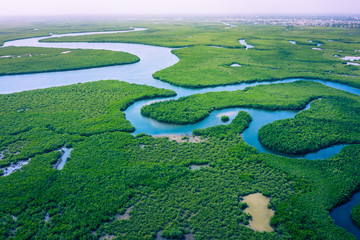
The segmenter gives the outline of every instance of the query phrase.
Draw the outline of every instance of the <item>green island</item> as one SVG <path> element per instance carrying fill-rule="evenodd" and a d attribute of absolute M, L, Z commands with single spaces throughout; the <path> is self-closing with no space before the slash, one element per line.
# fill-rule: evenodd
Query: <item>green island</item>
<path fill-rule="evenodd" d="M 85 36 L 52 38 L 43 40 L 49 42 L 75 41 L 90 42 L 119 42 L 138 43 L 176 48 L 172 52 L 181 59 L 177 64 L 152 74 L 155 78 L 176 85 L 184 87 L 197 88 L 233 84 L 245 82 L 267 81 L 293 77 L 314 78 L 344 83 L 360 88 L 359 80 L 360 70 L 358 66 L 347 65 L 341 57 L 358 55 L 358 30 L 344 28 L 304 27 L 237 24 L 237 27 L 227 28 L 221 23 L 200 23 L 178 22 L 174 24 L 160 24 L 142 23 L 141 27 L 148 27 L 148 30 L 144 31 L 114 34 L 108 34 Z M 256 46 L 247 50 L 239 43 L 239 39 L 245 39 L 247 43 Z M 318 43 L 322 44 L 320 51 L 315 49 Z M 241 64 L 241 67 L 230 67 L 234 63 Z M 297 44 L 291 44 L 288 40 L 294 40 Z"/>
<path fill-rule="evenodd" d="M 54 71 L 73 70 L 97 67 L 109 66 L 126 64 L 138 62 L 140 60 L 137 56 L 127 53 L 102 50 L 63 49 L 32 47 L 4 47 L 0 49 L 0 75 L 8 75 L 29 73 L 33 73 Z"/>
<path fill-rule="evenodd" d="M 279 120 L 264 126 L 259 131 L 259 139 L 264 145 L 279 152 L 294 154 L 312 152 L 332 145 L 344 143 L 360 143 L 360 117 L 359 113 L 360 109 L 360 98 L 355 99 L 342 97 L 332 96 L 313 101 L 310 109 L 299 113 L 293 119 Z"/>
<path fill-rule="evenodd" d="M 195 129 L 193 132 L 194 135 L 203 136 L 215 136 L 221 138 L 225 138 L 228 136 L 235 136 L 240 132 L 244 131 L 248 126 L 252 119 L 250 115 L 246 112 L 242 111 L 240 111 L 237 116 L 233 119 L 231 123 L 227 125 L 219 125 L 202 129 Z"/>
<path fill-rule="evenodd" d="M 259 132 L 259 139 L 266 146 L 277 151 L 291 154 L 308 153 L 329 146 L 340 143 L 360 143 L 360 120 L 359 116 L 360 106 L 360 100 L 359 96 L 333 89 L 316 82 L 300 81 L 289 83 L 284 83 L 268 85 L 261 85 L 231 92 L 211 92 L 203 94 L 197 94 L 175 100 L 160 102 L 145 106 L 141 110 L 142 114 L 160 121 L 169 123 L 184 124 L 197 122 L 203 119 L 209 115 L 211 111 L 225 108 L 236 107 L 256 108 L 269 110 L 290 109 L 303 109 L 309 102 L 313 100 L 310 110 L 304 111 L 296 115 L 295 118 L 276 121 L 261 128 Z"/>
<path fill-rule="evenodd" d="M 349 143 L 338 154 L 323 160 L 296 159 L 267 153 L 258 153 L 257 149 L 244 142 L 242 134 L 252 122 L 252 116 L 243 110 L 228 124 L 193 130 L 193 136 L 181 136 L 181 141 L 170 140 L 170 136 L 156 137 L 146 134 L 131 134 L 136 129 L 126 118 L 124 111 L 136 101 L 176 96 L 175 91 L 113 80 L 97 81 L 0 95 L 0 239 L 143 239 L 147 240 L 174 239 L 356 239 L 352 234 L 335 224 L 329 213 L 334 208 L 348 201 L 360 188 L 360 96 L 307 80 L 256 86 L 234 91 L 209 92 L 146 105 L 140 110 L 143 115 L 165 123 L 180 124 L 195 123 L 207 117 L 214 110 L 237 107 L 271 110 L 301 110 L 311 102 L 310 109 L 302 111 L 293 118 L 276 121 L 262 127 L 259 132 L 260 141 L 269 148 L 284 153 L 306 153 L 339 143 Z M 171 47 L 187 47 L 172 50 L 181 60 L 176 64 L 153 74 L 155 78 L 175 85 L 193 88 L 296 77 L 317 78 L 360 87 L 360 67 L 348 65 L 338 57 L 359 55 L 358 29 L 327 27 L 304 27 L 239 24 L 235 27 L 226 28 L 220 23 L 189 22 L 155 23 L 139 21 L 83 25 L 79 23 L 67 26 L 63 23 L 53 26 L 54 30 L 61 32 L 125 29 L 129 26 L 149 28 L 145 31 L 47 39 L 46 41 L 128 42 Z M 24 73 L 15 66 L 21 65 L 30 72 L 67 70 L 56 63 L 70 57 L 68 68 L 86 64 L 94 66 L 95 58 L 108 63 L 118 58 L 128 63 L 139 61 L 135 55 L 106 51 L 16 47 L 0 48 L 0 54 L 13 55 L 32 54 L 29 58 L 0 59 L 1 61 L 15 60 L 11 65 L 0 65 L 4 74 Z M 243 201 L 244 197 L 259 192 L 270 201 L 269 207 L 275 212 L 269 223 L 273 231 L 261 232 L 251 229 L 249 223 L 253 217 L 245 211 L 249 206 Z M 49 34 L 46 30 L 37 34 L 19 29 L 33 29 L 35 25 L 27 24 L 1 36 L 0 41 Z M 55 167 L 62 153 L 58 150 L 63 147 L 71 148 L 71 155 L 61 171 Z M 29 159 L 29 163 L 9 175 L 3 176 L 5 168 Z M 352 219 L 358 226 L 360 207 L 356 206 L 352 213 Z M 239 44 L 239 38 L 256 47 L 248 50 Z M 42 54 L 48 54 L 49 59 L 41 65 Z M 321 41 L 323 50 L 312 50 Z M 241 68 L 230 67 L 234 63 L 241 64 Z M 51 25 L 45 24 L 44 29 L 51 29 Z M 88 56 L 99 52 L 93 59 Z"/>
<path fill-rule="evenodd" d="M 221 116 L 221 121 L 224 122 L 228 122 L 230 119 L 228 116 L 224 115 L 225 116 Z"/>

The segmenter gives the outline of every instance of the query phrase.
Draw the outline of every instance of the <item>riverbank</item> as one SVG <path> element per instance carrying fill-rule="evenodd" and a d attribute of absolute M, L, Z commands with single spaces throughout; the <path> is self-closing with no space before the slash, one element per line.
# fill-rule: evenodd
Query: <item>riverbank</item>
<path fill-rule="evenodd" d="M 261 237 L 269 239 L 278 239 L 280 232 L 283 237 L 315 237 L 326 239 L 330 236 L 351 238 L 351 235 L 332 223 L 327 211 L 352 193 L 360 183 L 356 173 L 358 166 L 358 146 L 354 144 L 346 147 L 331 159 L 320 161 L 309 161 L 302 159 L 291 159 L 270 154 L 258 154 L 254 148 L 244 143 L 239 133 L 227 138 L 210 138 L 206 141 L 190 144 L 176 142 L 144 135 L 138 137 L 119 131 L 109 131 L 87 135 L 83 128 L 85 135 L 70 134 L 71 138 L 59 138 L 49 133 L 53 131 L 59 134 L 63 132 L 63 123 L 58 123 L 56 131 L 49 125 L 43 123 L 44 129 L 19 129 L 25 131 L 15 131 L 14 137 L 27 136 L 38 130 L 45 136 L 42 143 L 57 139 L 62 147 L 64 142 L 71 143 L 74 150 L 66 167 L 60 171 L 51 168 L 52 164 L 57 161 L 59 153 L 48 153 L 36 156 L 27 166 L 23 172 L 2 178 L 0 202 L 4 209 L 0 214 L 0 218 L 6 220 L 5 234 L 13 234 L 10 229 L 16 229 L 16 238 L 30 238 L 34 236 L 64 236 L 68 238 L 95 237 L 106 236 L 122 236 L 126 238 L 152 239 L 161 229 L 186 235 L 190 229 L 195 238 L 258 238 L 260 234 L 240 224 L 249 220 L 239 203 L 239 196 L 244 196 L 254 192 L 262 192 L 271 198 L 271 203 L 277 213 L 272 220 L 275 232 L 262 233 Z M 127 103 L 120 106 L 116 103 L 105 108 L 99 97 L 108 98 L 107 94 L 89 96 L 86 92 L 87 102 L 91 108 L 83 109 L 80 101 L 73 97 L 68 99 L 91 117 L 102 111 L 118 111 L 118 115 L 110 118 L 100 118 L 101 128 L 119 117 L 125 119 L 121 111 L 128 107 L 125 113 L 128 120 L 133 116 L 128 110 L 136 110 L 137 103 L 147 104 L 155 100 L 136 101 L 134 105 L 126 98 L 126 94 L 119 96 Z M 151 71 L 177 61 L 171 57 L 169 49 L 151 47 L 143 56 L 153 56 L 155 50 L 165 50 L 154 57 L 164 60 L 155 66 L 145 65 L 156 63 L 154 58 L 138 62 L 142 68 L 134 68 L 131 72 L 134 76 L 128 80 L 154 84 L 165 84 L 151 79 Z M 139 202 L 132 210 L 130 219 L 109 223 L 109 219 L 126 206 L 131 206 Z M 199 161 L 209 163 L 210 167 L 203 170 L 189 170 L 189 163 Z M 20 105 L 12 108 L 14 114 L 28 116 L 34 110 Z M 94 122 L 85 120 L 68 124 L 79 128 L 89 126 Z M 173 87 L 180 96 L 195 94 L 195 91 Z M 10 220 L 11 215 L 27 220 L 22 227 L 18 228 L 15 221 Z M 68 73 L 44 73 L 45 78 L 58 75 L 64 82 Z M 147 119 L 156 131 L 162 131 L 157 122 Z M 222 113 L 216 112 L 214 119 L 219 121 L 211 124 L 220 125 Z M 57 222 L 44 228 L 46 216 Z M 58 105 L 59 109 L 75 110 L 72 105 Z M 74 232 L 61 231 L 70 225 L 78 230 Z M 42 105 L 49 118 L 52 109 Z M 176 126 L 166 125 L 166 131 L 172 131 Z M 129 70 L 129 66 L 120 66 L 115 69 Z M 82 71 L 90 75 L 94 72 L 90 69 Z M 34 81 L 43 74 L 33 74 Z M 71 71 L 75 82 L 77 71 Z M 95 105 L 90 104 L 89 100 L 102 103 Z M 56 119 L 65 114 L 61 112 L 52 119 Z M 67 87 L 78 89 L 82 84 Z M 185 132 L 189 129 L 184 124 L 182 131 Z M 139 49 L 144 49 L 144 45 L 138 45 Z M 40 223 L 35 226 L 27 223 Z M 125 93 L 130 89 L 123 88 Z M 18 196 L 11 199 L 7 196 Z M 209 89 L 201 89 L 199 93 Z M 116 46 L 110 43 L 111 48 Z M 112 67 L 106 69 L 111 71 Z"/>

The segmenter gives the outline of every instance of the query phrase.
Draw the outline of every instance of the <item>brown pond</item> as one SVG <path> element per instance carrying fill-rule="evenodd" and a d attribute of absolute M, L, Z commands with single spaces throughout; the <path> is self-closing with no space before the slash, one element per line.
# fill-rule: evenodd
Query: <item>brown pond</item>
<path fill-rule="evenodd" d="M 275 230 L 270 226 L 270 220 L 273 215 L 274 215 L 274 211 L 273 210 L 268 208 L 268 205 L 270 201 L 270 199 L 260 193 L 254 193 L 256 194 L 251 194 L 247 196 L 243 197 L 243 202 L 246 202 L 248 206 L 244 211 L 252 216 L 252 220 L 249 221 L 249 225 L 253 230 L 263 232 L 263 231 L 270 232 Z"/>

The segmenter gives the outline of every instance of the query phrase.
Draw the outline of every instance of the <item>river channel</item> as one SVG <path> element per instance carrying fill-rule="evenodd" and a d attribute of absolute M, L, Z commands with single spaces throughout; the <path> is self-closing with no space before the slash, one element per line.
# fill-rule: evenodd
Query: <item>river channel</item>
<path fill-rule="evenodd" d="M 4 46 L 26 46 L 41 47 L 83 49 L 99 49 L 128 52 L 138 56 L 141 60 L 134 64 L 77 70 L 4 76 L 0 76 L 0 94 L 4 94 L 48 87 L 68 85 L 76 83 L 94 81 L 108 79 L 115 79 L 131 83 L 144 84 L 151 86 L 173 90 L 177 93 L 177 97 L 137 101 L 125 110 L 126 118 L 136 129 L 134 135 L 142 132 L 153 135 L 191 135 L 193 130 L 197 128 L 204 128 L 224 124 L 220 119 L 222 115 L 228 115 L 231 121 L 236 115 L 238 111 L 242 110 L 247 112 L 251 115 L 253 119 L 249 127 L 243 133 L 243 138 L 248 144 L 257 148 L 259 152 L 264 152 L 276 154 L 281 154 L 272 151 L 266 148 L 259 142 L 257 134 L 259 129 L 263 126 L 276 120 L 292 118 L 299 112 L 310 108 L 310 102 L 305 109 L 298 111 L 287 110 L 275 111 L 262 110 L 250 108 L 229 108 L 211 112 L 210 116 L 203 120 L 194 124 L 180 125 L 161 123 L 155 120 L 142 116 L 140 110 L 144 105 L 159 101 L 163 101 L 171 99 L 176 99 L 193 94 L 220 91 L 233 91 L 243 89 L 250 86 L 254 86 L 262 84 L 271 84 L 297 81 L 303 79 L 290 79 L 274 81 L 247 83 L 225 86 L 196 89 L 190 89 L 179 87 L 155 79 L 151 76 L 155 72 L 173 65 L 179 61 L 177 57 L 171 53 L 171 48 L 152 46 L 139 44 L 117 43 L 96 43 L 74 42 L 54 43 L 40 42 L 38 41 L 49 37 L 34 37 L 36 38 L 23 39 L 5 42 Z M 346 145 L 342 144 L 329 147 L 316 152 L 303 155 L 292 155 L 288 157 L 311 159 L 325 159 L 330 157 L 339 152 Z M 331 87 L 360 95 L 360 90 L 343 84 L 313 79 L 307 81 L 315 81 Z M 103 32 L 90 32 L 91 33 L 78 33 L 55 35 L 50 37 L 74 36 L 95 34 L 99 34 Z M 141 31 L 147 29 L 141 28 L 136 28 L 129 31 Z M 356 198 L 356 202 L 360 202 L 360 198 Z M 360 234 L 356 237 L 360 240 Z M 116 31 L 119 32 L 130 32 L 128 31 Z M 113 32 L 104 32 L 105 33 L 115 33 Z"/>

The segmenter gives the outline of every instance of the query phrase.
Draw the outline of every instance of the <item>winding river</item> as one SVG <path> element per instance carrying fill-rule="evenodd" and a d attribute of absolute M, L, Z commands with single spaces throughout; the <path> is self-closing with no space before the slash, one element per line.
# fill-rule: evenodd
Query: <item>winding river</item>
<path fill-rule="evenodd" d="M 228 115 L 231 121 L 236 115 L 238 111 L 242 110 L 247 112 L 252 116 L 253 120 L 250 124 L 249 128 L 244 131 L 242 136 L 245 142 L 257 148 L 259 152 L 264 152 L 276 154 L 281 154 L 272 151 L 262 146 L 257 137 L 258 130 L 263 126 L 276 120 L 288 118 L 293 118 L 299 111 L 272 111 L 247 108 L 229 108 L 211 112 L 210 116 L 198 123 L 185 125 L 178 125 L 162 123 L 152 119 L 144 117 L 140 114 L 140 110 L 144 105 L 159 101 L 163 101 L 171 99 L 176 99 L 198 93 L 212 92 L 217 91 L 233 91 L 262 84 L 273 84 L 283 82 L 293 82 L 301 79 L 292 79 L 264 82 L 247 83 L 225 86 L 197 89 L 189 89 L 175 86 L 152 78 L 153 73 L 177 63 L 180 60 L 174 55 L 170 53 L 172 49 L 168 48 L 138 44 L 116 43 L 86 43 L 82 42 L 54 43 L 39 42 L 38 41 L 49 37 L 34 37 L 36 38 L 23 39 L 5 42 L 4 46 L 27 46 L 61 48 L 100 49 L 128 52 L 138 56 L 141 60 L 134 64 L 67 71 L 16 75 L 4 76 L 0 76 L 0 94 L 4 94 L 42 88 L 67 85 L 82 82 L 86 82 L 107 79 L 115 79 L 131 83 L 144 84 L 151 86 L 173 90 L 177 93 L 177 97 L 137 101 L 125 110 L 126 117 L 136 129 L 134 135 L 142 132 L 153 135 L 182 135 L 187 134 L 191 135 L 192 131 L 197 128 L 204 128 L 221 124 L 225 124 L 220 119 L 222 115 Z M 325 159 L 330 157 L 337 153 L 342 149 L 344 145 L 336 145 L 316 152 L 303 155 L 292 155 L 288 157 L 311 159 Z M 308 80 L 319 82 L 325 85 L 359 95 L 360 90 L 343 84 L 336 83 L 317 80 Z M 55 35 L 50 37 L 74 36 L 107 33 L 115 33 L 113 32 L 89 32 L 87 33 L 78 33 Z M 143 28 L 136 28 L 129 31 L 136 31 L 147 30 Z M 336 217 L 339 215 L 331 214 L 337 223 Z M 309 103 L 306 108 L 301 111 L 309 109 L 311 103 Z M 356 198 L 357 203 L 360 202 L 360 198 Z M 130 32 L 128 31 L 115 31 L 118 32 Z M 360 240 L 360 234 L 356 236 Z"/>

